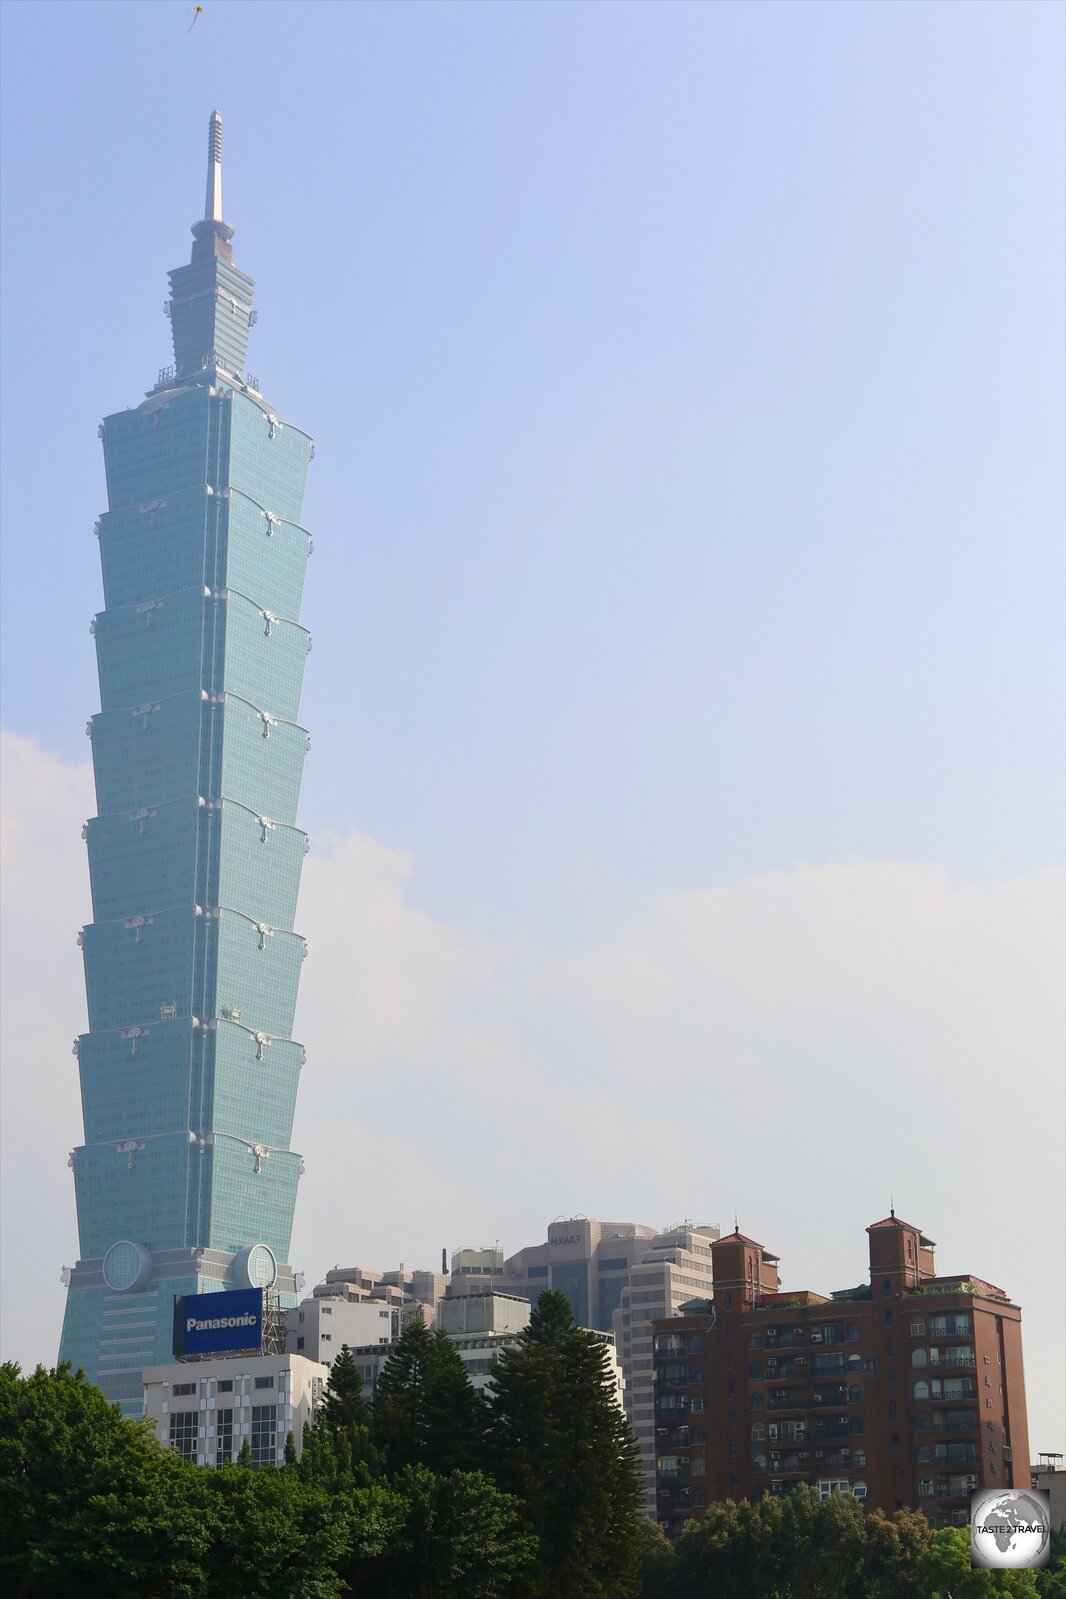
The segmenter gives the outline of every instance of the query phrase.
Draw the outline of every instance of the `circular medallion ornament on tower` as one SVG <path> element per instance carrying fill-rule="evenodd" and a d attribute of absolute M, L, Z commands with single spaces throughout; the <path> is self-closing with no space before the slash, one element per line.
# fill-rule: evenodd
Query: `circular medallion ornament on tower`
<path fill-rule="evenodd" d="M 256 1243 L 243 1248 L 234 1259 L 234 1271 L 239 1280 L 251 1288 L 272 1288 L 276 1282 L 278 1273 L 276 1257 L 268 1246 L 262 1243 Z"/>
<path fill-rule="evenodd" d="M 129 1240 L 121 1240 L 110 1246 L 103 1260 L 102 1269 L 105 1284 L 114 1292 L 132 1291 L 145 1285 L 152 1275 L 152 1258 L 149 1252 L 140 1245 Z"/>

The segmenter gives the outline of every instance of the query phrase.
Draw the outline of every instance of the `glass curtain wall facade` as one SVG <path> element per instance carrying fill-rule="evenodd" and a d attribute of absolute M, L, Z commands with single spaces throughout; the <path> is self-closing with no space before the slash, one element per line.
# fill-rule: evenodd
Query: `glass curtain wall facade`
<path fill-rule="evenodd" d="M 89 1028 L 77 1041 L 85 1142 L 72 1153 L 81 1256 L 70 1274 L 61 1353 L 126 1409 L 140 1413 L 142 1367 L 170 1359 L 174 1295 L 250 1286 L 272 1287 L 291 1305 L 297 1288 L 287 1257 L 301 1161 L 289 1146 L 303 1050 L 291 1035 L 305 943 L 293 926 L 306 838 L 295 821 L 308 735 L 298 722 L 301 685 L 310 639 L 298 616 L 310 540 L 300 521 L 312 440 L 276 414 L 244 373 L 254 283 L 232 264 L 232 232 L 221 213 L 221 117 L 210 118 L 206 217 L 195 225 L 191 263 L 170 273 L 174 361 L 140 405 L 108 417 L 101 426 L 109 507 L 97 524 L 106 608 L 93 620 L 102 708 L 89 721 L 98 814 L 85 825 L 94 918 L 82 931 Z"/>

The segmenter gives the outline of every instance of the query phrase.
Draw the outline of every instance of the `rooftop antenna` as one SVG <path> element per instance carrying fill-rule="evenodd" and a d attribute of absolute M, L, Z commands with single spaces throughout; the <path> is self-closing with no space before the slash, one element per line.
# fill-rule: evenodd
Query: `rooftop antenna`
<path fill-rule="evenodd" d="M 894 1199 L 894 1195 L 892 1191 L 890 1191 L 890 1216 L 895 1219 Z"/>

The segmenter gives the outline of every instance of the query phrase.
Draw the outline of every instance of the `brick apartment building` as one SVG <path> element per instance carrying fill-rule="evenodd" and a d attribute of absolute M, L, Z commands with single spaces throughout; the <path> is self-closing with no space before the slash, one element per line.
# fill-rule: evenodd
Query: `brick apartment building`
<path fill-rule="evenodd" d="M 888 1512 L 903 1506 L 921 1508 L 935 1525 L 967 1523 L 970 1493 L 977 1488 L 1031 1485 L 1019 1310 L 1000 1289 L 969 1274 L 936 1276 L 932 1241 L 893 1213 L 869 1227 L 870 1284 L 831 1294 L 781 1291 L 777 1257 L 737 1230 L 713 1243 L 713 1297 L 687 1304 L 679 1317 L 654 1322 L 657 1519 L 672 1536 L 716 1499 L 752 1500 L 807 1482 L 825 1496 L 846 1492 Z"/>

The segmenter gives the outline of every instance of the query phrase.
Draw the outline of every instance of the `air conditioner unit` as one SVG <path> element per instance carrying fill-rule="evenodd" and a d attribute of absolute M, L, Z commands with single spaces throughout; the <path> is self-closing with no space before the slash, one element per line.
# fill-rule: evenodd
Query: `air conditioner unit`
<path fill-rule="evenodd" d="M 820 1332 L 812 1332 L 810 1338 L 811 1344 L 819 1344 L 823 1342 L 823 1334 Z"/>
<path fill-rule="evenodd" d="M 794 1363 L 798 1366 L 806 1366 L 808 1363 L 808 1357 L 797 1356 Z"/>
<path fill-rule="evenodd" d="M 843 1456 L 850 1456 L 850 1448 L 840 1448 L 840 1454 Z"/>
<path fill-rule="evenodd" d="M 816 1450 L 815 1453 L 815 1458 L 820 1459 L 824 1457 L 824 1450 Z"/>
<path fill-rule="evenodd" d="M 778 1461 L 782 1458 L 780 1452 L 775 1452 L 771 1451 L 768 1458 L 772 1461 Z"/>

